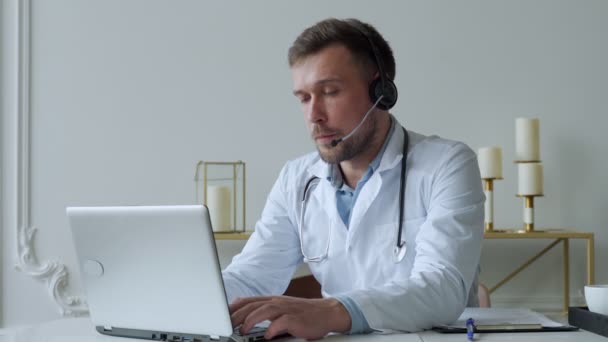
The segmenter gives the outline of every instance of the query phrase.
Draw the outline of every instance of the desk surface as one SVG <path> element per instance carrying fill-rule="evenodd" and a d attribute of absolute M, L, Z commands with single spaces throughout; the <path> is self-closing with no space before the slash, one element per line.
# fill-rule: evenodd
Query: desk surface
<path fill-rule="evenodd" d="M 98 334 L 88 318 L 78 318 L 64 319 L 48 322 L 37 326 L 5 329 L 0 329 L 0 342 L 129 342 L 146 341 L 131 339 L 110 337 Z M 585 331 L 570 332 L 532 333 L 514 333 L 476 334 L 476 340 L 480 342 L 487 341 L 569 341 L 584 342 L 608 341 L 607 338 Z M 441 342 L 446 341 L 465 342 L 467 337 L 463 334 L 442 334 L 431 331 L 427 331 L 416 334 L 362 335 L 345 336 L 341 335 L 331 336 L 325 339 L 334 342 L 352 341 L 397 342 L 419 341 L 426 342 Z M 295 341 L 298 339 L 283 339 L 291 341 Z"/>

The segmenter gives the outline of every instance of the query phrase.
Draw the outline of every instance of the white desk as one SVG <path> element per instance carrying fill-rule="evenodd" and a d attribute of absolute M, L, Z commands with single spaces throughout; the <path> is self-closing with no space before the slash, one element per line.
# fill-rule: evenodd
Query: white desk
<path fill-rule="evenodd" d="M 0 329 L 0 342 L 138 342 L 143 340 L 111 337 L 98 334 L 88 318 L 63 319 L 49 322 L 37 326 L 7 329 Z M 532 333 L 508 333 L 486 334 L 476 334 L 476 341 L 480 342 L 489 341 L 524 341 L 528 342 L 559 341 L 593 342 L 598 341 L 608 341 L 607 338 L 585 331 L 570 332 Z M 415 334 L 369 335 L 344 336 L 340 335 L 325 338 L 333 342 L 358 341 L 373 342 L 448 342 L 452 341 L 459 342 L 465 342 L 467 337 L 463 334 L 442 334 L 430 331 L 427 331 Z M 284 339 L 290 341 L 298 341 L 298 339 Z"/>
<path fill-rule="evenodd" d="M 586 342 L 603 342 L 608 341 L 608 338 L 586 331 L 579 330 L 572 332 L 550 332 L 528 333 L 504 333 L 482 334 L 475 334 L 475 342 L 500 342 L 504 341 L 519 342 L 569 341 Z M 442 334 L 430 331 L 426 331 L 418 334 L 422 341 L 427 342 L 467 342 L 465 334 Z"/>

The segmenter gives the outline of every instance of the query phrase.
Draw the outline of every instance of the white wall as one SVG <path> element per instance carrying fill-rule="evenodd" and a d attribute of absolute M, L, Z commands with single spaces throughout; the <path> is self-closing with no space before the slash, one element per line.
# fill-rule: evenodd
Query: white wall
<path fill-rule="evenodd" d="M 496 223 L 507 228 L 521 225 L 521 202 L 515 198 L 516 168 L 510 162 L 514 157 L 514 118 L 531 115 L 541 119 L 541 154 L 545 166 L 546 196 L 536 202 L 538 226 L 575 228 L 596 233 L 597 282 L 608 283 L 605 265 L 607 241 L 608 204 L 602 180 L 608 170 L 603 133 L 608 126 L 606 96 L 608 89 L 607 3 L 603 1 L 381 1 L 292 2 L 288 1 L 121 1 L 33 0 L 31 8 L 31 224 L 38 228 L 34 249 L 41 261 L 56 259 L 70 270 L 67 293 L 77 295 L 82 293 L 64 210 L 66 205 L 177 204 L 194 203 L 194 165 L 197 160 L 245 160 L 248 172 L 248 222 L 253 223 L 261 212 L 265 197 L 284 162 L 314 148 L 307 136 L 297 101 L 291 96 L 291 82 L 286 60 L 287 48 L 302 29 L 325 17 L 356 17 L 374 24 L 392 44 L 397 60 L 397 84 L 401 95 L 393 114 L 410 129 L 465 141 L 473 147 L 502 145 L 506 179 L 496 184 Z M 16 90 L 6 86 L 2 94 L 3 201 L 2 321 L 5 326 L 38 322 L 59 317 L 56 306 L 47 293 L 47 285 L 13 269 L 16 252 L 15 158 L 16 152 Z M 555 250 L 493 297 L 494 301 L 561 308 L 561 255 Z M 487 241 L 483 251 L 482 280 L 491 285 L 550 241 L 522 242 Z M 3 1 L 2 81 L 15 85 L 15 0 Z M 571 291 L 575 301 L 581 302 L 580 292 L 585 277 L 584 243 L 572 242 Z M 243 244 L 239 242 L 221 242 L 220 249 L 223 265 Z"/>
<path fill-rule="evenodd" d="M 5 85 L 5 77 L 4 76 L 6 72 L 4 68 L 5 64 L 5 57 L 4 53 L 0 53 L 0 113 L 4 113 L 6 106 L 5 92 L 7 92 L 4 87 Z M 4 179 L 4 174 L 3 167 L 5 163 L 3 150 L 4 140 L 3 142 L 4 134 L 4 124 L 3 115 L 0 115 L 0 135 L 0 161 L 0 180 Z M 4 206 L 2 205 L 4 202 L 4 182 L 0 181 L 0 236 L 4 236 Z M 0 29 L 0 51 L 4 51 L 4 36 L 2 33 L 6 31 L 4 27 L 6 20 L 4 14 L 4 7 L 0 2 Z M 4 250 L 3 243 L 0 243 L 0 294 L 3 292 L 3 273 L 3 258 Z M 0 309 L 3 305 L 2 296 L 0 295 Z M 0 310 L 0 322 L 2 322 L 2 313 Z M 4 241 L 4 239 L 0 239 L 0 241 Z"/>

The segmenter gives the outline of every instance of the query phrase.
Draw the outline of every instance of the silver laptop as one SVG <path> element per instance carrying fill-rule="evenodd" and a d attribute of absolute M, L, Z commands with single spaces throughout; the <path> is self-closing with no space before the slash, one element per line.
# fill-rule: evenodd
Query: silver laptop
<path fill-rule="evenodd" d="M 243 337 L 233 333 L 229 310 L 208 211 L 205 206 L 127 206 L 123 207 L 67 207 L 67 212 L 92 320 L 98 332 L 108 335 L 156 340 L 200 342 L 210 340 L 231 340 L 250 342 L 264 339 L 262 328 Z"/>

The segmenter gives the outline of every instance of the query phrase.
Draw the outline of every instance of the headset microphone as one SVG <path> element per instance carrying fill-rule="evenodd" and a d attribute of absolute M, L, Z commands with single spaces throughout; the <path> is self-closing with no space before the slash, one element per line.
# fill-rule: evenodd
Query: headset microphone
<path fill-rule="evenodd" d="M 373 105 L 369 109 L 366 113 L 363 118 L 357 126 L 348 134 L 344 137 L 339 139 L 335 139 L 330 142 L 331 146 L 334 147 L 338 145 L 341 142 L 350 138 L 361 126 L 367 118 L 372 111 L 376 108 L 383 97 L 383 95 L 381 95 Z"/>

